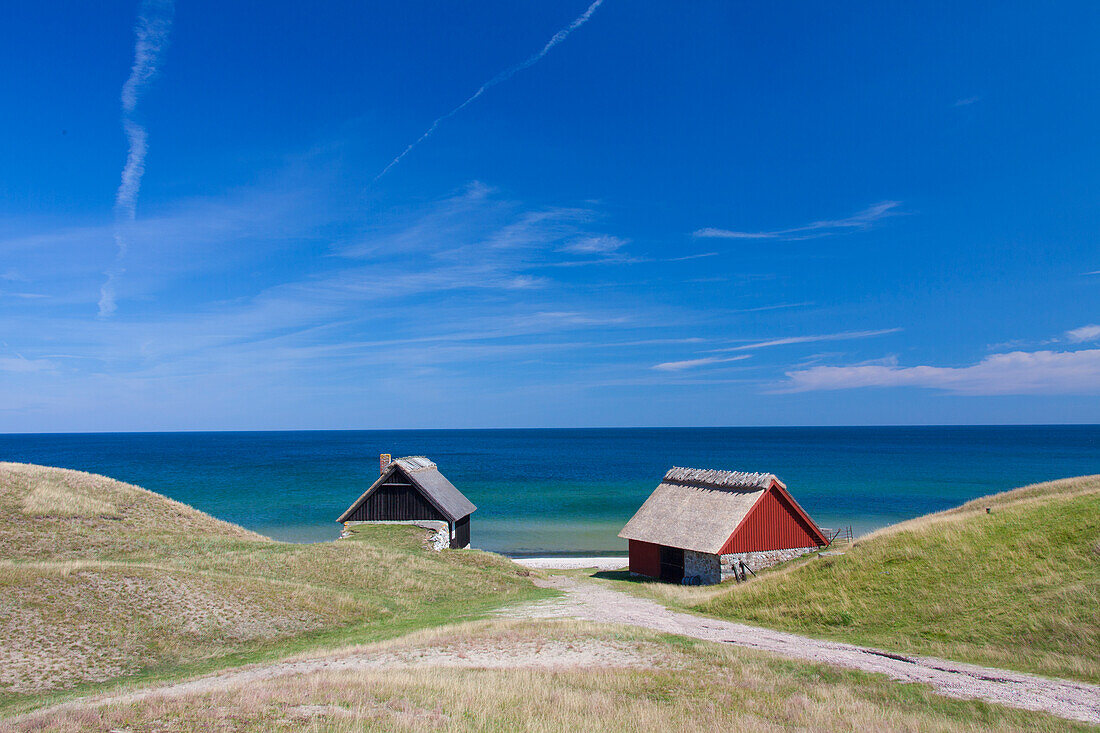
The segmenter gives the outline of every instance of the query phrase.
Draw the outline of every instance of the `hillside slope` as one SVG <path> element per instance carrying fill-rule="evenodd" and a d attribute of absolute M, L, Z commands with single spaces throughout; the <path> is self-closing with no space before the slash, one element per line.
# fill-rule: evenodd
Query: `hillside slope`
<path fill-rule="evenodd" d="M 894 649 L 1096 682 L 1100 680 L 1100 475 L 1033 485 L 973 501 L 960 507 L 886 528 L 858 541 L 842 555 L 810 558 L 742 585 L 725 588 L 694 607 L 697 611 L 772 627 Z"/>
<path fill-rule="evenodd" d="M 324 657 L 305 657 L 267 667 L 253 667 L 232 673 L 41 711 L 15 724 L 16 731 L 236 731 L 252 733 L 271 731 L 485 731 L 489 732 L 606 731 L 896 731 L 900 732 L 1051 731 L 1093 730 L 1089 725 L 973 700 L 941 698 L 925 686 L 896 684 L 882 676 L 786 660 L 765 653 L 623 627 L 544 619 L 537 622 L 485 621 L 410 634 L 400 639 L 345 649 Z"/>
<path fill-rule="evenodd" d="M 368 641 L 447 621 L 472 617 L 503 603 L 544 594 L 522 576 L 527 572 L 499 557 L 476 551 L 432 552 L 424 547 L 424 531 L 404 526 L 361 528 L 351 540 L 305 545 L 276 542 L 143 489 L 89 473 L 0 462 L 0 707 L 20 707 L 47 692 L 93 683 L 110 683 L 128 676 L 149 678 L 168 677 L 267 658 L 316 646 Z"/>

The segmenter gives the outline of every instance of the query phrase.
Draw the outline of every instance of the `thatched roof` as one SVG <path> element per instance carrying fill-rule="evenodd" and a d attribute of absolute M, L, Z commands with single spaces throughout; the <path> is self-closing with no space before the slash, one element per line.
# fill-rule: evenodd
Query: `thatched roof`
<path fill-rule="evenodd" d="M 410 456 L 394 460 L 379 477 L 341 516 L 337 521 L 343 522 L 381 485 L 385 483 L 398 470 L 405 474 L 414 486 L 451 521 L 456 521 L 472 513 L 476 508 L 455 486 L 440 473 L 435 463 L 422 456 Z"/>
<path fill-rule="evenodd" d="M 737 472 L 673 467 L 666 474 L 661 483 L 618 535 L 624 538 L 707 553 L 716 554 L 764 493 L 774 484 L 786 488 L 773 474 Z"/>
<path fill-rule="evenodd" d="M 664 482 L 677 484 L 718 488 L 747 489 L 767 489 L 774 482 L 784 486 L 773 473 L 754 473 L 677 467 L 673 467 L 665 475 Z"/>

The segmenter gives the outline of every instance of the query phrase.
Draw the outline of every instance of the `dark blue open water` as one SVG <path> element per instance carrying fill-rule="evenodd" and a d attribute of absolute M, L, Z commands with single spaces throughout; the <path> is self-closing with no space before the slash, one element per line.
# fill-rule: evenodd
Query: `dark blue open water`
<path fill-rule="evenodd" d="M 672 464 L 776 473 L 820 526 L 852 525 L 858 533 L 892 522 L 952 506 L 982 495 L 1048 479 L 1100 472 L 1100 426 L 1013 426 L 1001 427 L 724 428 L 161 433 L 0 435 L 0 460 L 38 463 L 97 472 L 160 492 L 213 515 L 279 539 L 300 541 L 333 539 L 339 531 L 335 518 L 376 478 L 379 452 L 427 455 L 479 507 L 472 522 L 473 546 L 516 554 L 626 551 L 616 534 Z"/>

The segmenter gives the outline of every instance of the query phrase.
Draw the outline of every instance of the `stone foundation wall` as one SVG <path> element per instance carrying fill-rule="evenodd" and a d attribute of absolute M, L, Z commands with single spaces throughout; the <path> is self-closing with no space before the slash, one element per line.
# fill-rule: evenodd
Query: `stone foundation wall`
<path fill-rule="evenodd" d="M 684 582 L 705 585 L 714 584 L 720 582 L 722 578 L 721 564 L 718 555 L 684 550 Z"/>
<path fill-rule="evenodd" d="M 734 569 L 738 566 L 738 562 L 744 562 L 745 566 L 754 572 L 801 556 L 819 549 L 817 546 L 811 547 L 777 550 L 727 554 L 712 557 L 720 557 L 720 572 L 722 580 L 734 577 Z"/>

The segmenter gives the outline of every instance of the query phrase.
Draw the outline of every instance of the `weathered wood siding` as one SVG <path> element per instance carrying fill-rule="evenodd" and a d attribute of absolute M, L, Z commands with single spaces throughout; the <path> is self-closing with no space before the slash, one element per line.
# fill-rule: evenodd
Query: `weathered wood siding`
<path fill-rule="evenodd" d="M 432 520 L 449 521 L 419 490 L 414 487 L 406 476 L 399 470 L 393 473 L 386 483 L 379 486 L 354 512 L 347 521 L 375 521 Z"/>
<path fill-rule="evenodd" d="M 783 494 L 773 487 L 761 497 L 723 546 L 719 554 L 725 554 L 810 547 L 821 544 L 810 526 L 794 508 Z"/>
<path fill-rule="evenodd" d="M 469 515 L 457 521 L 454 525 L 454 537 L 451 543 L 451 547 L 455 549 L 464 548 L 470 544 L 470 516 Z"/>

